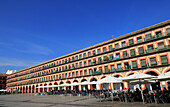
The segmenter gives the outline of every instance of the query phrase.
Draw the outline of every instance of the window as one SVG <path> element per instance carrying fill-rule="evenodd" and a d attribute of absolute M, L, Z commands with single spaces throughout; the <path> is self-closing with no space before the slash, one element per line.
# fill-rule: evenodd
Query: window
<path fill-rule="evenodd" d="M 109 60 L 113 60 L 113 55 L 110 55 L 109 58 Z"/>
<path fill-rule="evenodd" d="M 141 67 L 147 67 L 146 63 L 146 59 L 142 59 L 141 62 Z"/>
<path fill-rule="evenodd" d="M 131 56 L 135 56 L 135 49 L 133 49 L 131 50 L 130 51 Z"/>
<path fill-rule="evenodd" d="M 74 69 L 74 64 L 72 64 L 72 69 Z"/>
<path fill-rule="evenodd" d="M 80 72 L 80 76 L 83 76 L 83 74 L 81 70 Z"/>
<path fill-rule="evenodd" d="M 120 53 L 116 53 L 116 59 L 119 59 L 120 57 Z"/>
<path fill-rule="evenodd" d="M 130 68 L 129 63 L 127 62 L 124 63 L 125 67 L 125 70 L 129 70 Z"/>
<path fill-rule="evenodd" d="M 72 57 L 72 61 L 74 61 L 74 57 Z"/>
<path fill-rule="evenodd" d="M 98 63 L 101 63 L 101 57 L 98 58 Z"/>
<path fill-rule="evenodd" d="M 114 72 L 115 70 L 115 69 L 114 65 L 111 65 L 111 71 Z"/>
<path fill-rule="evenodd" d="M 84 70 L 84 74 L 87 75 L 87 70 Z"/>
<path fill-rule="evenodd" d="M 148 45 L 148 52 L 154 52 L 153 43 L 152 45 Z"/>
<path fill-rule="evenodd" d="M 117 66 L 119 71 L 122 70 L 121 64 L 118 64 Z"/>
<path fill-rule="evenodd" d="M 124 42 L 126 41 L 122 42 L 122 47 L 125 47 L 126 46 L 126 42 Z"/>
<path fill-rule="evenodd" d="M 82 67 L 82 62 L 80 62 L 80 67 Z"/>
<path fill-rule="evenodd" d="M 78 71 L 76 71 L 76 76 L 79 76 Z"/>
<path fill-rule="evenodd" d="M 80 60 L 82 57 L 82 55 L 79 55 Z"/>
<path fill-rule="evenodd" d="M 71 69 L 71 65 L 69 65 L 69 69 Z"/>
<path fill-rule="evenodd" d="M 93 64 L 96 64 L 96 59 L 93 59 Z"/>
<path fill-rule="evenodd" d="M 67 72 L 65 75 L 67 79 Z"/>
<path fill-rule="evenodd" d="M 65 63 L 67 63 L 67 59 L 65 59 Z"/>
<path fill-rule="evenodd" d="M 151 34 L 147 34 L 146 36 L 145 34 L 145 38 L 146 40 L 150 40 L 151 38 Z"/>
<path fill-rule="evenodd" d="M 104 56 L 104 61 L 108 61 L 110 59 L 106 56 Z"/>
<path fill-rule="evenodd" d="M 102 67 L 99 67 L 99 72 L 102 72 Z"/>
<path fill-rule="evenodd" d="M 141 47 L 139 49 L 139 55 L 145 54 L 144 53 L 144 49 L 145 48 Z"/>
<path fill-rule="evenodd" d="M 162 64 L 166 64 L 164 65 L 168 64 L 168 61 L 167 56 L 161 56 L 161 60 Z"/>
<path fill-rule="evenodd" d="M 89 69 L 89 70 L 90 75 L 94 74 L 93 73 L 92 69 Z"/>
<path fill-rule="evenodd" d="M 78 68 L 78 63 L 76 63 L 76 68 Z"/>
<path fill-rule="evenodd" d="M 78 56 L 76 56 L 76 60 L 78 60 Z"/>
<path fill-rule="evenodd" d="M 106 52 L 107 51 L 105 46 L 104 48 L 103 46 L 103 52 Z"/>
<path fill-rule="evenodd" d="M 93 55 L 96 55 L 95 49 L 93 52 Z"/>
<path fill-rule="evenodd" d="M 133 39 L 130 39 L 129 41 L 129 45 L 133 45 L 134 44 Z"/>
<path fill-rule="evenodd" d="M 88 64 L 91 65 L 91 60 L 88 60 Z"/>
<path fill-rule="evenodd" d="M 64 64 L 64 60 L 62 60 L 63 65 Z"/>
<path fill-rule="evenodd" d="M 123 58 L 126 58 L 127 56 L 127 51 L 124 51 L 123 54 Z"/>
<path fill-rule="evenodd" d="M 88 52 L 88 57 L 92 56 L 91 55 L 91 52 Z"/>
<path fill-rule="evenodd" d="M 69 77 L 71 77 L 71 73 L 69 73 Z"/>
<path fill-rule="evenodd" d="M 150 58 L 151 67 L 152 66 L 156 66 L 157 65 L 156 58 Z"/>
<path fill-rule="evenodd" d="M 87 66 L 86 61 L 84 61 L 84 66 Z"/>
<path fill-rule="evenodd" d="M 98 54 L 102 53 L 101 52 L 100 48 L 99 50 L 98 48 Z"/>
<path fill-rule="evenodd" d="M 112 45 L 109 46 L 109 51 L 112 51 Z"/>
<path fill-rule="evenodd" d="M 72 77 L 75 77 L 75 73 L 73 71 L 72 73 Z"/>
<path fill-rule="evenodd" d="M 140 36 L 141 37 L 137 37 L 137 39 L 138 43 L 142 42 L 142 37 Z"/>
<path fill-rule="evenodd" d="M 168 28 L 166 30 L 168 36 L 170 33 L 170 28 Z"/>
<path fill-rule="evenodd" d="M 62 78 L 64 78 L 64 74 L 62 74 Z"/>
<path fill-rule="evenodd" d="M 68 61 L 69 62 L 72 60 L 69 58 Z"/>
<path fill-rule="evenodd" d="M 108 72 L 110 72 L 107 65 L 106 67 L 105 65 L 105 70 L 106 74 Z"/>
<path fill-rule="evenodd" d="M 156 37 L 162 37 L 162 33 L 163 32 L 160 31 L 156 32 Z"/>
<path fill-rule="evenodd" d="M 159 51 L 160 49 L 164 49 L 165 47 L 164 46 L 164 42 L 160 42 L 162 43 L 158 43 L 158 47 Z"/>
<path fill-rule="evenodd" d="M 86 53 L 83 54 L 84 58 L 86 58 Z"/>
<path fill-rule="evenodd" d="M 132 61 L 132 65 L 133 69 L 134 69 L 138 68 L 137 63 L 137 61 Z"/>
<path fill-rule="evenodd" d="M 119 48 L 119 44 L 117 44 L 119 43 L 115 44 L 115 49 L 118 49 Z"/>

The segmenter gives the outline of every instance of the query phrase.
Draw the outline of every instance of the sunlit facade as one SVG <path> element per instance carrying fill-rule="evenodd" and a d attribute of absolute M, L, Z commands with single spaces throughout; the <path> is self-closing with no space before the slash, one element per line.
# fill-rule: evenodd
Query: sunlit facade
<path fill-rule="evenodd" d="M 125 77 L 138 72 L 153 75 L 159 75 L 170 71 L 170 20 L 164 22 L 139 30 L 119 37 L 78 51 L 43 63 L 21 70 L 11 74 L 7 78 L 7 89 L 13 90 L 17 90 L 21 93 L 32 93 L 47 92 L 50 90 L 61 90 L 58 88 L 35 88 L 39 86 L 52 85 L 57 85 L 65 83 L 81 82 L 86 81 L 90 82 L 93 81 L 97 81 L 104 77 L 110 75 L 116 77 Z M 161 82 L 159 86 L 157 82 L 153 86 L 162 88 L 164 87 L 168 87 L 169 82 Z M 123 88 L 129 88 L 129 84 L 125 82 L 122 84 Z M 87 89 L 93 89 L 97 87 L 94 85 L 87 85 Z M 83 89 L 82 86 L 77 86 L 80 91 Z M 117 88 L 113 83 L 112 88 L 113 89 Z M 145 89 L 145 86 L 141 87 Z M 73 89 L 73 86 L 70 88 Z"/>

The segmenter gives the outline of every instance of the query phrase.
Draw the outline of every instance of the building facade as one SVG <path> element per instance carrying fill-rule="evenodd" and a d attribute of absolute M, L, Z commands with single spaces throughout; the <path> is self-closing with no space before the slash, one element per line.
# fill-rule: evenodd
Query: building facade
<path fill-rule="evenodd" d="M 109 75 L 116 77 L 125 77 L 138 72 L 153 75 L 159 75 L 170 71 L 170 20 L 164 22 L 130 33 L 108 41 L 86 48 L 81 50 L 46 62 L 24 69 L 8 75 L 7 80 L 7 89 L 13 90 L 17 90 L 22 93 L 31 93 L 46 92 L 50 90 L 61 90 L 57 88 L 35 88 L 39 86 L 54 85 L 59 85 L 65 83 L 81 82 L 86 81 L 90 82 L 93 81 L 97 81 Z M 161 82 L 159 83 L 154 83 L 152 88 L 157 87 L 163 89 L 165 86 L 167 89 L 169 82 Z M 122 84 L 124 88 L 129 88 L 129 84 L 125 82 Z M 96 88 L 96 85 L 88 85 L 87 88 L 90 89 Z M 83 90 L 82 86 L 78 86 L 78 90 Z M 114 90 L 115 86 L 113 83 L 112 87 Z M 142 88 L 146 88 L 143 85 Z M 70 88 L 73 89 L 73 87 Z"/>
<path fill-rule="evenodd" d="M 6 81 L 7 75 L 5 74 L 0 74 L 0 91 L 2 89 L 6 89 Z"/>

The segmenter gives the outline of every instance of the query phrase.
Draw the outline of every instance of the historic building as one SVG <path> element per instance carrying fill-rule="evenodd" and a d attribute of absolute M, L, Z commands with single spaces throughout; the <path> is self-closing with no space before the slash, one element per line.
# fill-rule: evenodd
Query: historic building
<path fill-rule="evenodd" d="M 0 74 L 0 91 L 2 89 L 6 89 L 6 79 L 7 75 L 5 74 Z"/>
<path fill-rule="evenodd" d="M 22 93 L 31 93 L 44 92 L 48 91 L 52 89 L 56 90 L 59 88 L 35 88 L 39 86 L 52 85 L 57 85 L 65 83 L 81 82 L 86 81 L 90 82 L 99 80 L 104 77 L 109 75 L 117 77 L 125 77 L 138 72 L 153 75 L 159 75 L 164 73 L 170 71 L 170 20 L 136 31 L 102 43 L 80 50 L 72 53 L 40 64 L 18 71 L 7 76 L 7 89 L 13 90 L 17 90 Z M 157 87 L 161 88 L 168 87 L 169 82 L 162 82 L 158 83 L 154 83 L 152 88 Z M 123 88 L 129 88 L 128 83 L 123 82 Z M 86 88 L 91 89 L 97 87 L 94 85 L 90 85 Z M 82 90 L 82 86 L 78 86 L 79 90 Z M 73 87 L 70 88 L 73 89 Z"/>

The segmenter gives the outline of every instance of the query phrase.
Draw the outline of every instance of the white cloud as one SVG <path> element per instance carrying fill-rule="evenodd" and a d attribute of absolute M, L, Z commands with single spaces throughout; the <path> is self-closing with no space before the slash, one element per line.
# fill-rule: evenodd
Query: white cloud
<path fill-rule="evenodd" d="M 33 43 L 29 42 L 24 42 L 22 41 L 20 45 L 22 45 L 23 48 L 21 49 L 15 49 L 21 52 L 28 53 L 40 54 L 45 55 L 53 54 L 54 52 L 50 49 L 46 47 Z"/>
<path fill-rule="evenodd" d="M 23 66 L 21 67 L 31 66 L 35 65 L 41 62 L 40 60 L 40 62 L 36 61 L 26 60 L 26 61 L 14 58 L 10 58 L 0 57 L 0 66 Z"/>

